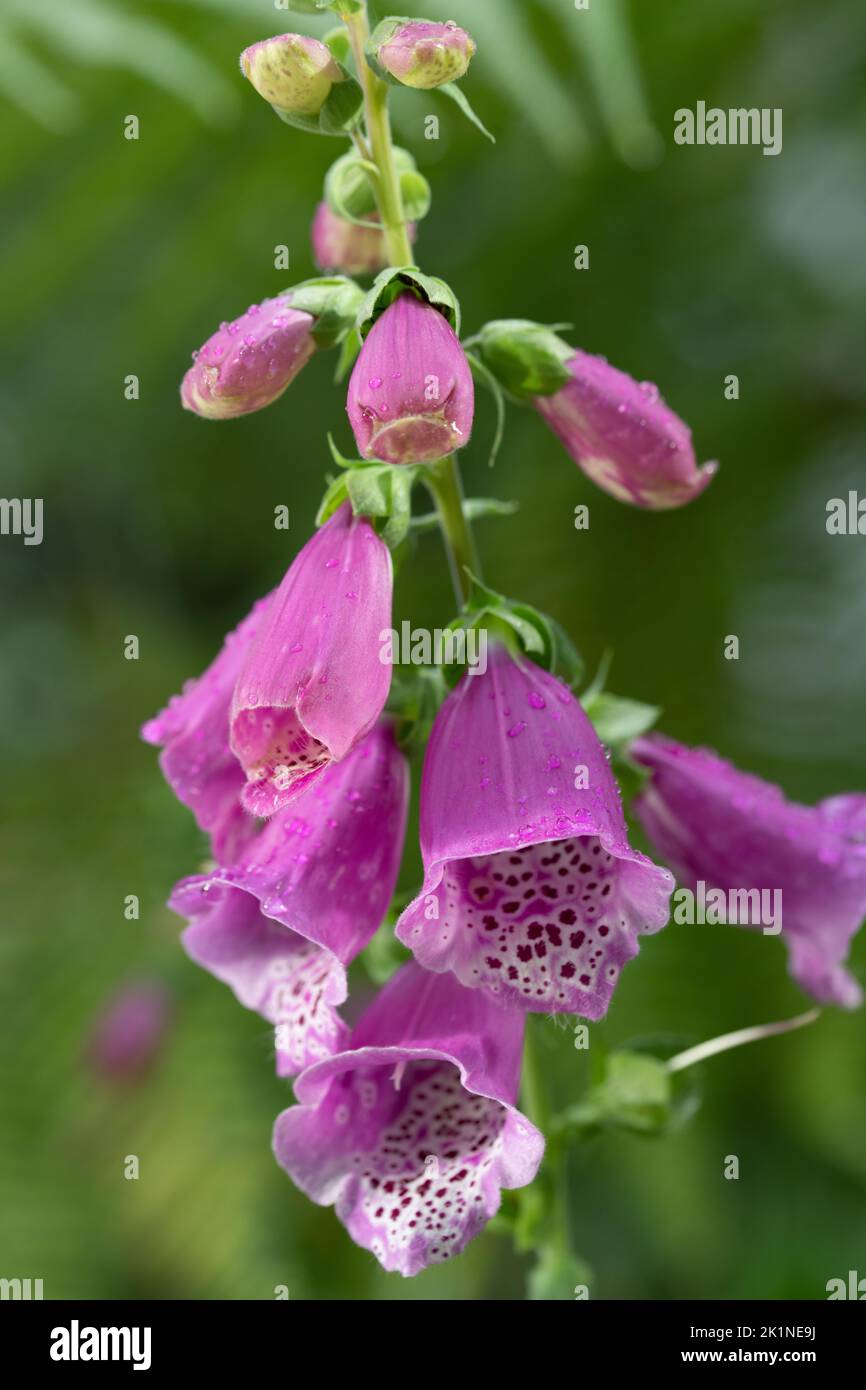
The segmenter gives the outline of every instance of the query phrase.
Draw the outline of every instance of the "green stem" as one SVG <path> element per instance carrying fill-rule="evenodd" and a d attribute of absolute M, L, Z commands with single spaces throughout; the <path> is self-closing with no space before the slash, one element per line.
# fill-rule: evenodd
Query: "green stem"
<path fill-rule="evenodd" d="M 410 265 L 413 260 L 399 178 L 394 161 L 388 102 L 388 88 L 367 63 L 364 50 L 370 32 L 366 6 L 354 13 L 342 16 L 348 32 L 359 80 L 364 94 L 366 125 L 373 159 L 379 171 L 377 195 L 380 217 L 386 240 L 390 260 L 397 266 Z"/>
<path fill-rule="evenodd" d="M 451 573 L 458 604 L 462 607 L 468 599 L 471 588 L 470 573 L 480 579 L 480 563 L 473 534 L 466 513 L 462 485 L 456 456 L 450 456 L 425 466 L 424 478 L 436 504 L 450 565 Z"/>
<path fill-rule="evenodd" d="M 388 85 L 379 78 L 366 61 L 365 47 L 370 31 L 365 5 L 357 12 L 341 16 L 348 32 L 358 76 L 364 95 L 366 128 L 373 161 L 378 171 L 375 189 L 379 214 L 392 264 L 398 266 L 411 265 L 413 260 L 399 178 L 394 160 L 392 136 L 388 108 Z M 480 564 L 470 523 L 465 513 L 462 487 L 457 459 L 453 456 L 426 467 L 425 478 L 436 502 L 458 603 L 462 606 L 471 590 L 467 569 L 480 578 Z"/>
<path fill-rule="evenodd" d="M 548 1197 L 549 1207 L 543 1229 L 545 1235 L 542 1243 L 566 1255 L 570 1248 L 568 1213 L 568 1188 L 565 1154 L 561 1145 L 551 1138 L 551 1114 L 537 1044 L 537 1029 L 540 1025 L 531 1014 L 526 1021 L 525 1038 L 521 1072 L 521 1108 L 530 1120 L 548 1139 L 545 1157 L 545 1169 L 542 1177 Z"/>

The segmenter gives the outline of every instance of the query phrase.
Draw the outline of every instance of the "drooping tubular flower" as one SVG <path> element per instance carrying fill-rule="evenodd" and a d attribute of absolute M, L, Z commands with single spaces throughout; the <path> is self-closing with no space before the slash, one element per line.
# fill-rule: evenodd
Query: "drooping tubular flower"
<path fill-rule="evenodd" d="M 715 461 L 697 467 L 690 429 L 665 403 L 654 383 L 639 383 L 601 358 L 576 350 L 567 362 L 571 380 L 553 395 L 536 397 L 536 407 L 585 474 L 616 499 L 647 509 L 671 509 L 686 504 L 705 490 L 719 468 Z"/>
<path fill-rule="evenodd" d="M 390 629 L 393 579 L 390 551 L 364 517 L 354 517 L 348 502 L 304 546 L 272 598 L 247 651 L 234 691 L 230 714 L 230 743 L 248 778 L 242 799 L 246 809 L 258 816 L 270 817 L 322 774 L 331 763 L 345 757 L 373 727 L 382 712 L 390 687 L 391 667 L 379 660 L 381 631 Z"/>
<path fill-rule="evenodd" d="M 181 694 L 174 696 L 162 712 L 143 726 L 141 733 L 145 741 L 163 748 L 159 761 L 165 777 L 178 799 L 191 809 L 200 828 L 210 836 L 213 854 L 221 862 L 231 862 L 243 842 L 255 832 L 255 822 L 241 807 L 241 796 L 246 783 L 244 773 L 229 745 L 229 716 L 232 694 L 246 654 L 267 609 L 269 598 L 260 600 L 235 631 L 228 634 L 222 649 L 208 669 L 199 677 L 186 683 Z"/>
<path fill-rule="evenodd" d="M 322 271 L 339 271 L 347 275 L 374 274 L 390 264 L 385 236 L 381 229 L 353 223 L 333 212 L 326 202 L 322 201 L 317 208 L 311 231 L 314 259 Z M 415 223 L 406 228 L 411 242 L 417 233 Z M 377 214 L 368 214 L 369 220 L 378 220 Z"/>
<path fill-rule="evenodd" d="M 454 22 L 402 21 L 392 19 L 384 21 L 373 36 L 375 55 L 382 69 L 401 84 L 418 89 L 433 89 L 463 77 L 477 48 L 471 36 Z"/>
<path fill-rule="evenodd" d="M 631 746 L 632 755 L 651 771 L 651 778 L 635 802 L 635 811 L 654 847 L 671 865 L 683 886 L 693 889 L 698 881 L 729 894 L 734 889 L 781 891 L 782 936 L 788 945 L 790 974 L 802 988 L 820 1002 L 855 1008 L 862 1000 L 862 990 L 843 965 L 851 941 L 866 916 L 866 794 L 837 795 L 810 807 L 788 801 L 779 788 L 738 769 L 709 750 L 687 747 L 659 734 L 640 737 Z"/>
<path fill-rule="evenodd" d="M 330 94 L 333 85 L 344 80 L 344 75 L 327 46 L 316 38 L 291 33 L 274 37 L 254 44 L 243 51 L 240 60 L 241 70 L 260 95 L 278 110 L 298 115 L 313 116 L 319 112 Z"/>
<path fill-rule="evenodd" d="M 291 806 L 274 816 L 234 862 L 177 884 L 169 905 L 191 922 L 182 937 L 186 953 L 233 989 L 240 1002 L 276 1026 L 277 1073 L 290 1076 L 340 1048 L 347 1032 L 336 1010 L 347 995 L 346 967 L 367 944 L 383 920 L 394 888 L 401 861 L 408 801 L 408 772 L 389 725 L 383 721 L 341 762 L 334 765 Z"/>
<path fill-rule="evenodd" d="M 255 412 L 271 404 L 284 392 L 317 349 L 312 333 L 314 320 L 311 314 L 291 307 L 291 292 L 251 306 L 239 319 L 223 323 L 194 356 L 194 365 L 185 374 L 181 388 L 181 399 L 185 408 L 207 419 L 222 420 Z"/>
<path fill-rule="evenodd" d="M 434 461 L 467 445 L 471 433 L 474 414 L 474 388 L 471 371 L 459 339 L 443 314 L 407 289 L 381 315 L 370 330 L 353 369 L 348 391 L 347 410 L 361 456 L 394 464 L 410 464 Z"/>
<path fill-rule="evenodd" d="M 504 1008 L 480 992 L 463 989 L 452 976 L 433 976 L 410 961 L 384 987 L 353 1032 L 348 1049 L 304 1072 L 294 1086 L 299 1104 L 278 1116 L 274 1132 L 275 1157 L 300 1188 L 319 1205 L 334 1205 L 338 1217 L 358 1245 L 371 1251 L 385 1269 L 411 1276 L 462 1251 L 499 1208 L 501 1188 L 520 1188 L 534 1179 L 545 1144 L 538 1130 L 516 1109 L 524 1024 L 520 1011 Z"/>
<path fill-rule="evenodd" d="M 420 832 L 425 874 L 422 890 L 399 919 L 396 935 L 428 970 L 453 972 L 463 984 L 532 1011 L 575 1012 L 595 1021 L 604 1016 L 623 965 L 637 954 L 639 934 L 657 931 L 668 921 L 672 875 L 629 846 L 619 793 L 604 751 L 581 704 L 560 681 L 500 645 L 493 646 L 485 674 L 466 675 L 441 707 L 428 742 L 422 783 Z"/>

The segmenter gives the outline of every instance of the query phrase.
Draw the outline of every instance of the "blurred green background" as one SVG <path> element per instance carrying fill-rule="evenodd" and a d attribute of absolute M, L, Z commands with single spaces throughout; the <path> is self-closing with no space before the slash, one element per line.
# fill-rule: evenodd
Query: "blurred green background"
<path fill-rule="evenodd" d="M 4 496 L 44 497 L 45 543 L 0 540 L 4 604 L 0 734 L 4 764 L 0 1276 L 43 1278 L 46 1297 L 270 1299 L 279 1283 L 295 1298 L 520 1298 L 529 1262 L 487 1233 L 460 1259 L 409 1282 L 382 1273 L 326 1212 L 300 1198 L 269 1155 L 270 1126 L 291 1090 L 271 1074 L 269 1029 L 177 949 L 178 922 L 163 905 L 173 880 L 196 869 L 206 849 L 187 812 L 174 802 L 137 727 L 214 654 L 223 634 L 278 577 L 309 534 L 329 463 L 324 433 L 351 443 L 331 358 L 316 359 L 281 401 L 260 415 L 216 426 L 181 412 L 176 389 L 192 352 L 222 320 L 312 272 L 307 230 L 325 171 L 341 146 L 285 128 L 240 78 L 236 58 L 246 44 L 291 27 L 321 33 L 322 23 L 276 11 L 271 1 L 0 0 L 2 241 L 0 440 Z M 465 90 L 499 140 L 494 149 L 436 94 L 399 94 L 396 129 L 434 185 L 434 206 L 417 247 L 421 265 L 449 279 L 461 297 L 468 332 L 499 315 L 573 322 L 574 342 L 657 384 L 722 470 L 702 500 L 674 514 L 641 514 L 609 500 L 581 475 L 530 411 L 513 411 L 496 471 L 486 467 L 493 412 L 484 398 L 464 469 L 468 492 L 518 499 L 519 516 L 479 524 L 488 582 L 550 611 L 568 626 L 592 668 L 613 649 L 612 689 L 663 706 L 665 730 L 686 741 L 706 742 L 805 801 L 866 785 L 862 710 L 866 684 L 866 553 L 863 538 L 826 536 L 825 504 L 864 481 L 866 12 L 860 0 L 594 0 L 584 14 L 569 0 L 454 0 L 443 13 L 426 0 L 419 12 L 466 22 L 480 46 Z M 577 1151 L 571 1173 L 574 1243 L 595 1270 L 594 1298 L 822 1298 L 827 1280 L 866 1267 L 865 1018 L 828 1010 L 811 1029 L 720 1058 L 706 1067 L 704 1105 L 687 1131 L 659 1142 L 612 1134 Z M 802 1011 L 779 941 L 730 928 L 669 926 L 626 972 L 604 1028 L 608 1044 L 659 1031 L 699 1038 Z M 174 1021 L 150 1075 L 129 1085 L 98 1080 L 83 1062 L 87 1039 L 113 990 L 145 974 L 163 980 L 174 995 Z M 769 159 L 757 148 L 677 148 L 672 113 L 698 101 L 784 109 L 784 153 Z M 440 543 L 426 536 L 400 576 L 395 615 L 434 627 L 453 615 Z M 539 1023 L 542 1058 L 561 1099 L 575 1099 L 584 1080 L 570 1032 Z M 291 275 L 273 270 L 274 246 L 290 247 Z M 291 507 L 290 536 L 272 526 L 277 504 Z M 573 530 L 574 506 L 590 505 L 590 531 Z M 723 660 L 725 635 L 740 636 L 740 662 Z M 725 1155 L 740 1156 L 740 1181 L 722 1178 Z M 124 920 L 124 897 L 140 895 L 141 920 Z M 424 140 L 424 117 L 441 116 L 439 142 Z M 140 400 L 123 399 L 126 374 L 140 376 Z M 726 374 L 740 376 L 740 400 L 723 399 Z M 140 140 L 123 139 L 125 115 L 140 117 Z M 140 660 L 123 659 L 125 635 L 140 637 Z M 575 245 L 590 247 L 590 270 L 574 270 Z M 139 1155 L 141 1179 L 123 1179 L 127 1154 Z"/>

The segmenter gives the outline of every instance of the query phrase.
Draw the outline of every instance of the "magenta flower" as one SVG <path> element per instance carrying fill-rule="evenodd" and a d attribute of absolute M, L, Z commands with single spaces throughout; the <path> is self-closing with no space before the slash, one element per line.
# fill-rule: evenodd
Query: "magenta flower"
<path fill-rule="evenodd" d="M 289 296 L 278 296 L 249 308 L 244 315 L 230 323 L 223 323 L 194 356 L 194 365 L 186 373 L 181 388 L 181 399 L 185 408 L 207 419 L 227 419 L 255 412 L 271 404 L 284 392 L 317 349 L 310 331 L 315 321 L 310 314 L 291 308 Z"/>
<path fill-rule="evenodd" d="M 351 754 L 332 767 L 288 808 L 274 816 L 233 863 L 177 884 L 169 905 L 192 923 L 182 935 L 189 956 L 231 987 L 240 1002 L 275 1025 L 278 1074 L 291 1075 L 339 1049 L 345 1039 L 345 1029 L 336 1010 L 347 996 L 346 967 L 370 940 L 384 918 L 394 889 L 402 855 L 408 800 L 408 770 L 389 725 L 381 722 Z"/>
<path fill-rule="evenodd" d="M 409 1276 L 461 1252 L 499 1208 L 501 1188 L 519 1188 L 533 1181 L 545 1144 L 538 1130 L 516 1108 L 524 1022 L 520 1011 L 503 1008 L 479 992 L 465 990 L 450 976 L 432 976 L 410 962 L 387 983 L 356 1027 L 349 1049 L 307 1070 L 294 1084 L 299 1105 L 284 1111 L 275 1122 L 275 1156 L 301 1190 L 319 1205 L 331 1205 L 353 1239 L 387 1269 Z"/>
<path fill-rule="evenodd" d="M 419 89 L 432 89 L 464 77 L 477 47 L 469 34 L 452 21 L 444 23 L 421 21 L 401 22 L 390 20 L 384 22 L 380 34 L 389 26 L 397 25 L 385 40 L 376 46 L 376 58 L 385 72 L 402 84 Z"/>
<path fill-rule="evenodd" d="M 298 115 L 313 116 L 319 112 L 330 94 L 333 85 L 344 80 L 344 75 L 327 46 L 317 39 L 303 35 L 289 33 L 253 44 L 242 52 L 240 60 L 241 70 L 262 97 L 277 109 Z"/>
<path fill-rule="evenodd" d="M 638 934 L 657 931 L 668 921 L 672 875 L 629 847 L 619 794 L 604 751 L 578 700 L 555 678 L 498 645 L 492 649 L 486 674 L 466 675 L 439 712 L 427 747 L 421 793 L 421 845 L 425 872 L 423 888 L 398 921 L 397 936 L 428 970 L 454 972 L 464 985 L 492 992 L 504 1002 L 534 1011 L 571 1012 L 596 1020 L 604 1016 L 623 965 L 638 953 Z"/>
<path fill-rule="evenodd" d="M 375 274 L 390 264 L 384 233 L 378 228 L 355 224 L 339 216 L 323 201 L 318 206 L 312 225 L 311 233 L 314 259 L 320 269 L 327 272 L 340 272 L 348 275 Z M 406 227 L 411 242 L 417 233 L 415 223 Z M 369 214 L 369 220 L 378 220 L 375 214 Z"/>
<path fill-rule="evenodd" d="M 657 387 L 647 382 L 638 384 L 633 378 L 609 365 L 606 360 L 575 349 L 567 364 L 572 379 L 553 395 L 535 397 L 535 405 L 582 470 L 606 492 L 621 501 L 649 509 L 670 509 L 691 501 L 707 487 L 719 467 L 716 462 L 697 467 L 689 428 L 661 399 Z"/>
<path fill-rule="evenodd" d="M 192 811 L 200 828 L 211 837 L 213 854 L 221 862 L 231 861 L 241 844 L 255 832 L 255 822 L 241 807 L 241 796 L 247 780 L 229 745 L 229 713 L 232 695 L 245 656 L 267 609 L 268 598 L 259 601 L 237 629 L 226 637 L 222 650 L 202 676 L 187 682 L 181 694 L 173 697 L 166 708 L 140 730 L 144 741 L 164 748 L 159 761 L 165 777 L 178 799 Z"/>
<path fill-rule="evenodd" d="M 344 758 L 374 726 L 382 711 L 390 689 L 391 667 L 380 660 L 380 634 L 391 627 L 392 567 L 390 552 L 365 518 L 355 517 L 346 503 L 308 542 L 291 566 L 265 612 L 240 671 L 230 710 L 230 743 L 248 778 L 242 802 L 254 815 L 269 817 L 312 783 L 333 762 Z"/>
<path fill-rule="evenodd" d="M 109 1080 L 137 1080 L 150 1068 L 169 1028 L 173 1011 L 169 993 L 161 983 L 145 979 L 125 985 L 116 992 L 97 1021 L 88 1042 L 87 1053 L 89 1063 L 93 1070 Z"/>
<path fill-rule="evenodd" d="M 370 330 L 356 362 L 349 384 L 347 410 L 361 456 L 395 464 L 430 463 L 467 445 L 471 433 L 474 413 L 474 388 L 470 368 L 460 342 L 444 315 L 408 290 L 385 310 Z"/>
<path fill-rule="evenodd" d="M 651 779 L 635 803 L 635 811 L 652 844 L 671 865 L 683 886 L 693 890 L 698 881 L 727 893 L 736 890 L 778 890 L 781 894 L 782 936 L 788 945 L 790 974 L 802 988 L 820 1002 L 855 1008 L 862 1000 L 862 988 L 843 967 L 851 940 L 866 916 L 866 795 L 855 794 L 832 797 L 812 808 L 787 801 L 781 789 L 738 769 L 709 750 L 686 747 L 655 733 L 634 741 L 631 753 L 652 772 Z"/>

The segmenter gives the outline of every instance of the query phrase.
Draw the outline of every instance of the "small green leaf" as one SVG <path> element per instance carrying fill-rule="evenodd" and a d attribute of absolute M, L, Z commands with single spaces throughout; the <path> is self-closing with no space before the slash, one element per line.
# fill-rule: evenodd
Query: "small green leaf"
<path fill-rule="evenodd" d="M 322 527 L 347 499 L 348 493 L 345 473 L 330 482 L 316 516 L 315 523 L 317 527 Z"/>
<path fill-rule="evenodd" d="M 447 83 L 436 89 L 448 97 L 455 103 L 470 122 L 487 138 L 493 143 L 496 143 L 495 137 L 486 127 L 475 112 L 461 88 L 455 83 Z"/>
<path fill-rule="evenodd" d="M 361 342 L 357 329 L 353 327 L 343 340 L 339 358 L 334 377 L 334 384 L 339 385 L 343 382 L 353 366 L 361 347 Z"/>
<path fill-rule="evenodd" d="M 486 386 L 493 396 L 496 409 L 496 416 L 497 422 L 488 462 L 489 468 L 494 466 L 504 434 L 505 422 L 505 400 L 504 395 L 495 377 L 475 354 L 467 351 L 466 356 L 470 366 L 474 380 Z"/>
<path fill-rule="evenodd" d="M 564 627 L 556 620 L 548 617 L 547 622 L 553 638 L 553 655 L 551 672 L 574 690 L 583 678 L 585 666 L 582 658 Z"/>
<path fill-rule="evenodd" d="M 347 30 L 342 26 L 338 26 L 324 34 L 321 41 L 327 46 L 334 57 L 342 66 L 348 66 L 352 59 L 350 39 Z"/>
<path fill-rule="evenodd" d="M 379 273 L 359 307 L 355 324 L 362 338 L 366 337 L 377 318 L 408 288 L 415 290 L 419 298 L 429 303 L 443 314 L 459 336 L 460 328 L 460 309 L 458 300 L 448 284 L 440 278 L 424 274 L 415 266 L 390 267 Z"/>
<path fill-rule="evenodd" d="M 359 121 L 363 111 L 364 101 L 363 92 L 358 82 L 349 76 L 345 81 L 334 84 L 319 114 L 319 126 L 321 135 L 338 136 L 347 134 Z"/>
<path fill-rule="evenodd" d="M 555 394 L 571 379 L 567 364 L 574 350 L 549 327 L 529 320 L 512 319 L 491 321 L 484 326 L 478 336 L 480 354 L 486 366 L 504 389 L 517 401 L 531 401 L 534 397 Z"/>
<path fill-rule="evenodd" d="M 609 746 L 623 746 L 653 727 L 662 712 L 659 708 L 604 692 L 592 695 L 588 700 L 584 697 L 584 707 L 594 726 L 601 741 Z"/>
<path fill-rule="evenodd" d="M 430 209 L 432 200 L 432 191 L 428 181 L 418 170 L 407 170 L 400 177 L 400 185 L 405 214 L 408 221 L 415 222 L 423 220 L 427 215 Z"/>
<path fill-rule="evenodd" d="M 339 344 L 352 329 L 359 305 L 363 300 L 363 291 L 353 280 L 343 276 L 317 277 L 301 283 L 284 292 L 286 298 L 291 307 L 311 314 L 316 321 L 312 331 L 312 335 L 319 349 L 329 349 Z"/>

